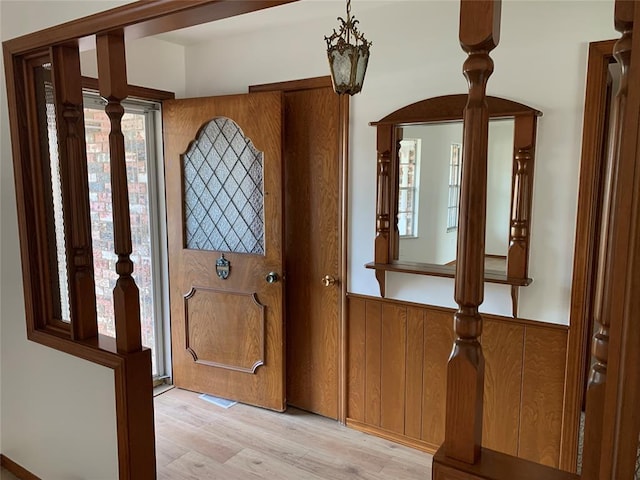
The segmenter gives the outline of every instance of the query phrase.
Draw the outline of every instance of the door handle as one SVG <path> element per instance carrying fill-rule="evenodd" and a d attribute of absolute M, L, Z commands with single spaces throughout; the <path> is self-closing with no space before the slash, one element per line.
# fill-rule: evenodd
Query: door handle
<path fill-rule="evenodd" d="M 323 277 L 322 277 L 321 281 L 324 286 L 327 287 L 334 285 L 336 283 L 336 279 L 332 276 L 327 274 Z"/>
<path fill-rule="evenodd" d="M 279 279 L 279 275 L 275 272 L 269 272 L 266 276 L 265 278 L 266 282 L 272 284 L 278 282 L 280 278 Z"/>

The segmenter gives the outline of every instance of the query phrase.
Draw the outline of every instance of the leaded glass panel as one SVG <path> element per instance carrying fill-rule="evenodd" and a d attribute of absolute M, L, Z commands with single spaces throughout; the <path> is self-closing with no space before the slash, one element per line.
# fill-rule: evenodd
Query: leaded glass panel
<path fill-rule="evenodd" d="M 237 253 L 264 254 L 264 223 L 263 152 L 258 151 L 234 121 L 224 117 L 217 117 L 208 122 L 201 130 L 197 138 L 183 157 L 183 180 L 186 248 Z"/>

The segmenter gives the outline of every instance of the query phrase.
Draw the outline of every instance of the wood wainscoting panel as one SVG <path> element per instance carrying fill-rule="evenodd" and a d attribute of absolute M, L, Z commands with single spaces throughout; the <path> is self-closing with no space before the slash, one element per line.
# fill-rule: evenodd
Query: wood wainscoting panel
<path fill-rule="evenodd" d="M 365 410 L 365 423 L 375 426 L 380 426 L 381 408 L 381 380 L 382 314 L 382 303 L 376 303 L 367 301 L 365 311 Z"/>
<path fill-rule="evenodd" d="M 406 357 L 407 345 L 406 328 L 407 324 L 406 317 L 406 307 L 393 304 L 382 304 L 382 336 L 381 341 L 382 347 L 381 370 L 381 405 L 380 426 L 386 430 L 400 434 L 404 434 L 405 419 L 406 369 Z"/>
<path fill-rule="evenodd" d="M 347 355 L 348 359 L 347 370 L 347 416 L 360 422 L 364 422 L 365 418 L 364 414 L 365 410 L 364 404 L 365 398 L 365 371 L 366 367 L 365 358 L 366 314 L 366 300 L 355 298 L 348 302 L 348 324 Z"/>
<path fill-rule="evenodd" d="M 357 295 L 348 295 L 348 358 L 347 425 L 357 429 L 430 452 L 435 452 L 444 440 L 447 364 L 453 345 L 453 310 L 437 307 Z M 551 466 L 558 466 L 563 400 L 567 327 L 483 314 L 484 330 L 481 339 L 486 362 L 483 425 L 483 447 Z"/>
<path fill-rule="evenodd" d="M 522 402 L 520 410 L 520 439 L 518 456 L 530 460 L 557 468 L 559 461 L 566 359 L 567 337 L 566 331 L 550 328 L 527 326 L 525 330 L 522 393 Z"/>
<path fill-rule="evenodd" d="M 483 326 L 483 333 L 481 341 L 485 358 L 485 383 L 483 422 L 483 447 L 516 456 L 518 452 L 518 439 L 522 378 L 524 326 L 519 324 L 510 324 L 502 321 L 486 320 Z"/>
<path fill-rule="evenodd" d="M 405 436 L 420 440 L 422 431 L 422 407 L 424 368 L 424 337 L 425 323 L 424 318 L 425 316 L 424 309 L 419 308 L 407 307 L 406 341 L 406 353 L 405 420 Z"/>
<path fill-rule="evenodd" d="M 452 313 L 436 310 L 425 309 L 424 360 L 423 392 L 422 440 L 432 445 L 436 448 L 444 441 L 445 424 L 447 361 L 450 356 L 454 339 L 453 328 L 453 317 Z"/>

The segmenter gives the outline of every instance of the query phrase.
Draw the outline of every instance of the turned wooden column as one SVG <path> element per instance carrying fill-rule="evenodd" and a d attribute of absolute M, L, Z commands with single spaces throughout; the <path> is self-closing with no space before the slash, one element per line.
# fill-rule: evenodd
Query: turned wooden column
<path fill-rule="evenodd" d="M 390 250 L 389 248 L 390 261 L 398 260 L 400 252 L 400 235 L 398 225 L 399 191 L 400 191 L 399 182 L 400 178 L 399 157 L 401 146 L 401 142 L 403 139 L 403 128 L 395 126 L 392 130 L 392 157 L 391 161 L 389 197 L 390 203 L 390 208 L 389 212 L 391 221 L 390 226 Z"/>
<path fill-rule="evenodd" d="M 125 110 L 121 104 L 128 94 L 125 53 L 124 36 L 123 32 L 102 34 L 97 36 L 97 50 L 100 94 L 107 103 L 105 111 L 111 121 L 111 129 L 109 135 L 110 161 L 115 252 L 118 257 L 116 268 L 118 278 L 113 292 L 117 349 L 119 353 L 128 353 L 138 351 L 142 349 L 139 298 L 139 291 L 132 276 L 134 266 L 130 256 L 132 250 L 129 203 L 125 155 L 125 143 L 121 128 L 121 121 Z"/>
<path fill-rule="evenodd" d="M 377 194 L 376 217 L 376 236 L 374 244 L 375 251 L 374 254 L 375 263 L 386 264 L 390 262 L 389 254 L 390 248 L 391 213 L 389 206 L 390 205 L 391 185 L 391 163 L 393 143 L 393 136 L 392 132 L 393 126 L 389 125 L 382 125 L 377 127 Z M 380 287 L 381 296 L 385 297 L 385 270 L 377 269 L 375 275 Z"/>
<path fill-rule="evenodd" d="M 587 425 L 598 422 L 598 415 L 602 416 L 599 462 L 596 474 L 586 478 L 610 478 L 621 479 L 634 477 L 640 422 L 637 411 L 640 400 L 640 281 L 638 273 L 640 269 L 640 151 L 638 144 L 640 137 L 640 86 L 636 80 L 640 75 L 640 37 L 637 33 L 640 22 L 640 8 L 636 2 L 617 0 L 615 4 L 615 28 L 623 34 L 614 47 L 614 55 L 623 68 L 620 87 L 615 103 L 613 139 L 611 158 L 611 202 L 602 303 L 602 327 L 595 335 L 593 346 L 596 362 L 590 384 L 591 395 L 587 399 Z M 591 427 L 585 440 L 592 452 L 591 442 L 598 441 Z M 601 395 L 604 388 L 604 403 Z"/>
<path fill-rule="evenodd" d="M 507 278 L 525 279 L 528 275 L 529 242 L 530 220 L 529 215 L 531 211 L 533 184 L 533 177 L 537 118 L 535 114 L 515 116 L 514 141 L 514 165 L 512 177 L 512 200 L 510 221 L 509 240 L 507 259 Z M 513 316 L 518 317 L 518 306 L 519 286 L 511 284 L 512 308 Z"/>
<path fill-rule="evenodd" d="M 122 383 L 121 390 L 128 393 L 125 397 L 116 399 L 120 480 L 154 480 L 156 476 L 152 368 L 150 349 L 142 349 L 140 316 L 139 291 L 131 275 L 134 267 L 130 256 L 132 249 L 124 137 L 121 128 L 121 121 L 125 110 L 121 104 L 128 94 L 124 37 L 123 30 L 98 35 L 96 39 L 100 95 L 108 102 L 105 109 L 111 123 L 109 138 L 115 252 L 118 256 L 116 267 L 118 278 L 113 292 L 116 330 L 116 349 L 125 359 L 124 372 L 118 377 Z"/>
<path fill-rule="evenodd" d="M 79 50 L 77 44 L 51 47 L 52 76 L 54 91 L 61 187 L 63 203 L 64 231 L 65 235 L 71 329 L 71 335 L 74 340 L 84 340 L 98 335 L 94 277 L 86 150 Z"/>
<path fill-rule="evenodd" d="M 469 94 L 463 117 L 463 154 L 456 267 L 455 290 L 454 296 L 459 308 L 454 315 L 455 340 L 447 369 L 447 383 L 444 452 L 446 456 L 472 464 L 479 459 L 481 449 L 484 383 L 484 357 L 478 340 L 482 332 L 482 319 L 477 309 L 483 301 L 486 210 L 488 128 L 489 113 L 486 98 L 486 83 L 493 70 L 493 62 L 488 53 L 498 45 L 501 7 L 501 1 L 483 0 L 462 0 L 460 8 L 460 44 L 468 56 L 462 67 L 468 82 Z"/>
<path fill-rule="evenodd" d="M 526 278 L 528 274 L 528 259 L 530 222 L 529 213 L 531 209 L 533 186 L 533 160 L 535 152 L 536 129 L 537 117 L 533 115 L 522 115 L 515 117 L 514 160 L 514 166 L 512 192 L 512 199 L 508 253 L 507 258 L 507 276 L 514 278 Z"/>
<path fill-rule="evenodd" d="M 602 439 L 603 421 L 609 354 L 609 343 L 612 308 L 614 299 L 612 261 L 614 252 L 610 250 L 616 224 L 621 219 L 614 211 L 615 206 L 613 183 L 620 174 L 620 157 L 621 125 L 625 114 L 628 85 L 628 73 L 631 54 L 631 35 L 633 24 L 633 5 L 618 3 L 616 7 L 616 26 L 623 35 L 614 45 L 614 56 L 621 68 L 620 84 L 612 106 L 610 142 L 608 146 L 602 221 L 600 227 L 601 231 L 600 244 L 598 248 L 598 266 L 595 289 L 596 293 L 593 310 L 595 330 L 592 341 L 592 352 L 594 363 L 590 372 L 586 396 L 585 437 L 583 451 L 582 478 L 587 480 L 600 478 L 600 453 L 603 446 Z"/>

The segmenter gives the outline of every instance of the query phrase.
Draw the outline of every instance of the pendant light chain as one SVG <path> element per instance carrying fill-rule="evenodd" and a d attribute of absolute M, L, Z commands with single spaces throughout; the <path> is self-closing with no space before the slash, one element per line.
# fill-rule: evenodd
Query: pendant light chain
<path fill-rule="evenodd" d="M 347 0 L 346 4 L 347 10 L 347 26 L 346 35 L 347 43 L 351 43 L 351 33 L 352 25 L 351 16 L 350 11 L 351 13 L 351 0 Z"/>

